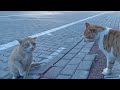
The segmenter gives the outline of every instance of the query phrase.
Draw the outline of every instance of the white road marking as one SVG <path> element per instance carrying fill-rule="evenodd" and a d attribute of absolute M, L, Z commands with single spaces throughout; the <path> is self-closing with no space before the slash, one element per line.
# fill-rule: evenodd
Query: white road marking
<path fill-rule="evenodd" d="M 25 12 L 25 14 L 21 14 L 11 15 L 0 16 L 0 18 L 6 18 L 14 16 L 26 17 L 30 17 L 41 16 L 50 15 L 63 14 L 60 12 L 48 11 L 40 11 L 36 12 L 35 11 L 31 12 Z"/>
<path fill-rule="evenodd" d="M 53 34 L 51 33 L 46 34 L 50 36 Z"/>
<path fill-rule="evenodd" d="M 34 35 L 28 36 L 29 37 L 37 37 L 41 36 L 54 32 L 62 29 L 70 26 L 84 21 L 95 17 L 109 13 L 112 13 L 114 11 L 109 11 L 111 12 L 106 12 L 95 15 L 89 17 L 84 19 L 80 20 L 67 24 L 63 25 L 59 27 L 48 30 Z M 7 44 L 0 45 L 0 51 L 3 50 L 7 49 L 13 46 L 18 45 L 18 43 L 16 39 L 15 41 L 7 43 Z"/>

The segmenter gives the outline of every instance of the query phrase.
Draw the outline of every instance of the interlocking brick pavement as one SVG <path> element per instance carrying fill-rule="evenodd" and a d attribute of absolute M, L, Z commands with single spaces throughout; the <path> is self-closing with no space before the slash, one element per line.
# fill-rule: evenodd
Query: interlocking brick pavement
<path fill-rule="evenodd" d="M 89 71 L 94 60 L 96 55 L 94 54 L 90 54 L 89 52 L 94 44 L 94 42 L 89 43 L 85 42 L 84 43 L 84 38 L 83 33 L 85 28 L 84 24 L 86 23 L 84 22 L 90 22 L 94 24 L 98 24 L 106 26 L 114 27 L 118 27 L 119 22 L 120 21 L 116 19 L 119 18 L 120 13 L 118 12 L 114 12 L 116 13 L 111 13 L 99 16 L 96 17 L 70 26 L 52 33 L 37 38 L 37 45 L 36 49 L 33 54 L 33 59 L 35 62 L 42 61 L 44 61 L 43 60 L 47 62 L 47 64 L 44 64 L 32 69 L 31 70 L 29 74 L 29 78 L 36 79 L 80 79 L 87 79 L 88 75 L 89 75 Z M 32 21 L 32 19 L 29 20 L 30 24 L 27 20 L 23 22 L 19 20 L 19 24 L 21 25 L 16 24 L 15 24 L 17 19 L 16 17 L 13 23 L 13 21 L 11 18 L 11 24 L 8 26 L 12 25 L 16 25 L 15 29 L 20 30 L 22 29 L 26 32 L 24 32 L 24 35 L 21 36 L 20 37 L 18 32 L 18 37 L 10 37 L 15 39 L 21 37 L 28 36 L 28 34 L 25 35 L 27 32 L 25 29 L 29 29 L 29 32 L 34 34 L 32 30 L 34 29 L 38 31 L 36 32 L 39 32 L 39 30 L 37 30 L 42 28 L 44 32 L 45 29 L 50 29 L 47 24 L 43 27 L 47 27 L 44 29 L 39 23 L 41 21 Z M 11 47 L 11 48 L 1 51 L 0 52 L 0 78 L 2 79 L 6 79 L 10 78 L 9 72 L 7 66 L 7 64 L 8 58 L 11 52 L 14 47 Z M 54 22 L 48 25 L 54 25 L 55 22 L 53 21 Z M 4 41 L 3 39 L 3 42 L 6 42 L 10 40 L 8 40 Z M 56 26 L 59 26 L 57 25 L 53 26 L 52 27 L 52 28 Z M 7 18 L 5 22 L 7 22 L 8 19 Z M 24 30 L 22 26 L 26 26 L 24 28 Z M 26 22 L 27 22 L 25 25 L 24 25 L 23 24 Z M 66 18 L 66 22 L 67 24 L 67 20 Z M 1 29 L 5 29 L 7 28 L 3 28 Z M 80 18 L 83 17 L 82 15 Z M 60 25 L 64 24 L 62 23 L 63 24 L 58 24 Z M 45 23 L 44 20 L 43 23 Z M 52 18 L 51 21 L 53 18 L 52 16 Z M 76 19 L 77 21 L 77 16 Z M 34 26 L 33 24 L 34 22 Z"/>

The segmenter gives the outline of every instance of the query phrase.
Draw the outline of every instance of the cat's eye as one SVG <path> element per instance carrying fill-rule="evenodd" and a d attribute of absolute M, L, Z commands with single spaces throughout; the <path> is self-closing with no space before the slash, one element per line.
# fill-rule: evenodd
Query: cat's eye
<path fill-rule="evenodd" d="M 25 47 L 28 47 L 30 45 L 27 43 L 26 42 Z"/>

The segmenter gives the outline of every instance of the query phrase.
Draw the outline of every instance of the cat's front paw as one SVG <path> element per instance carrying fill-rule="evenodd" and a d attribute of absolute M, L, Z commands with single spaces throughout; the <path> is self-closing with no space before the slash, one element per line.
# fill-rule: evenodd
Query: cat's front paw
<path fill-rule="evenodd" d="M 20 76 L 25 76 L 27 72 L 25 71 L 24 71 L 20 73 Z"/>
<path fill-rule="evenodd" d="M 103 69 L 102 75 L 103 73 L 103 75 L 107 75 L 111 74 L 111 70 L 107 68 Z"/>
<path fill-rule="evenodd" d="M 24 76 L 24 72 L 20 72 L 20 76 Z"/>
<path fill-rule="evenodd" d="M 23 75 L 23 79 L 27 79 L 28 74 L 27 70 L 26 72 L 25 70 L 23 74 L 25 75 Z"/>

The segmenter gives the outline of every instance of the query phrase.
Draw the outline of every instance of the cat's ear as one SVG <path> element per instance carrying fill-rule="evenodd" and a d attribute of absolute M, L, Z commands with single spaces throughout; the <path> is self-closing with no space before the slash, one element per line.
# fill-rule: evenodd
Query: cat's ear
<path fill-rule="evenodd" d="M 85 22 L 86 27 L 90 26 L 90 24 L 86 22 L 86 24 Z"/>
<path fill-rule="evenodd" d="M 22 43 L 22 39 L 17 39 L 17 41 L 21 44 Z"/>

